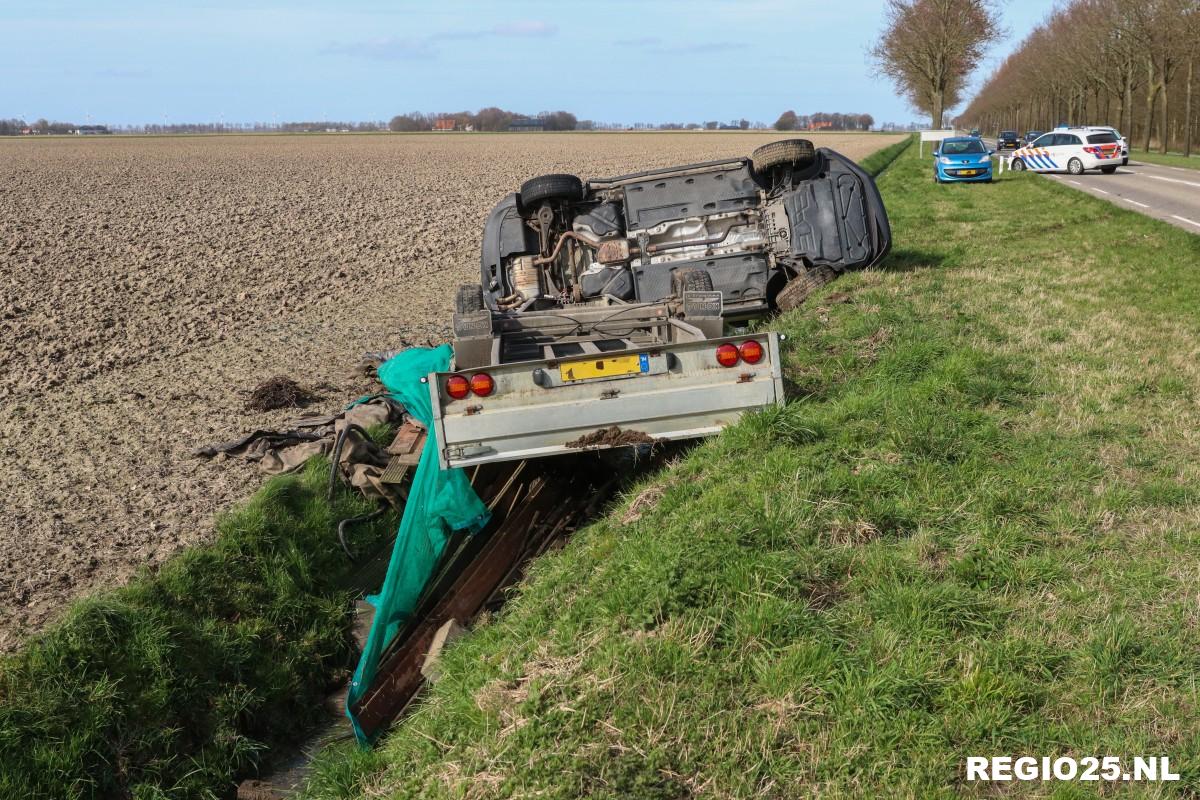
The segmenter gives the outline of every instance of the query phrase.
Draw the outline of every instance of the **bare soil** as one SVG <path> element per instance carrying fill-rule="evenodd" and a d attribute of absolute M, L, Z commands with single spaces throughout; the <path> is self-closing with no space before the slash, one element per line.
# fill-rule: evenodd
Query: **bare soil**
<path fill-rule="evenodd" d="M 156 564 L 182 548 L 213 537 L 213 513 L 252 492 L 260 481 L 253 466 L 237 461 L 207 462 L 188 455 L 194 447 L 291 420 L 295 409 L 256 411 L 245 407 L 252 389 L 278 375 L 321 390 L 331 407 L 370 388 L 354 368 L 363 353 L 445 340 L 455 286 L 478 279 L 478 239 L 490 205 L 530 176 L 557 171 L 597 176 L 744 154 L 779 134 L 695 134 L 347 135 L 0 140 L 0 497 L 0 650 L 51 620 L 70 598 L 90 588 L 121 583 L 139 566 Z M 817 135 L 816 142 L 859 158 L 900 138 L 870 135 Z"/>

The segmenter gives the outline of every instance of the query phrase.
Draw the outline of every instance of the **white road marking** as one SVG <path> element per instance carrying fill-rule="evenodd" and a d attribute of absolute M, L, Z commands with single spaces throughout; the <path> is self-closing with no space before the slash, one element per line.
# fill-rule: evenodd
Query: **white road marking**
<path fill-rule="evenodd" d="M 1190 186 L 1200 188 L 1200 183 L 1161 176 L 1147 174 L 1145 176 L 1153 179 L 1176 183 Z"/>
<path fill-rule="evenodd" d="M 1077 186 L 1082 185 L 1079 181 L 1071 180 L 1067 179 L 1067 182 Z"/>
<path fill-rule="evenodd" d="M 1183 172 L 1187 172 L 1190 170 L 1184 169 L 1186 168 L 1174 167 L 1168 167 L 1171 169 L 1177 171 Z"/>
<path fill-rule="evenodd" d="M 1178 220 L 1188 223 L 1197 227 L 1200 227 L 1200 222 L 1195 221 L 1178 215 L 1173 214 L 1172 217 Z"/>
<path fill-rule="evenodd" d="M 1093 188 L 1093 190 L 1098 193 L 1106 195 L 1110 194 L 1109 192 L 1098 188 Z"/>
<path fill-rule="evenodd" d="M 1127 198 L 1120 198 L 1124 201 L 1135 205 L 1144 208 L 1149 208 L 1150 206 L 1146 204 Z"/>

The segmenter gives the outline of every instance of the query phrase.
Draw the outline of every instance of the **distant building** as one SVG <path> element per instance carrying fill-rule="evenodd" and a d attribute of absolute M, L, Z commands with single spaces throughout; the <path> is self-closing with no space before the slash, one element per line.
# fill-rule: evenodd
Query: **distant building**
<path fill-rule="evenodd" d="M 76 128 L 75 133 L 77 135 L 101 135 L 110 133 L 109 129 L 105 126 L 101 125 L 81 125 Z"/>
<path fill-rule="evenodd" d="M 456 122 L 453 118 L 443 118 L 435 120 L 433 127 L 433 131 L 455 131 L 457 127 Z"/>
<path fill-rule="evenodd" d="M 533 118 L 516 118 L 510 124 L 508 130 L 516 132 L 540 132 L 544 130 L 544 124 L 541 119 Z"/>

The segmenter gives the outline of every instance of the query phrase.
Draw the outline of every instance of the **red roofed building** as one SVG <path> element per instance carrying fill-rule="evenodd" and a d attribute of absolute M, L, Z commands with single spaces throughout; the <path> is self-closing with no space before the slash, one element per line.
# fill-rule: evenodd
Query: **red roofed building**
<path fill-rule="evenodd" d="M 433 131 L 452 131 L 456 130 L 456 123 L 454 119 L 450 118 L 443 118 L 434 121 Z"/>

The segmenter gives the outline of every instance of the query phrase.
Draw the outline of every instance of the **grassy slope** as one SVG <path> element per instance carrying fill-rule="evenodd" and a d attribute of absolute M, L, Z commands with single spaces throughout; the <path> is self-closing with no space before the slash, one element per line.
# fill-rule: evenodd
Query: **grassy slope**
<path fill-rule="evenodd" d="M 578 533 L 563 551 L 544 557 L 502 614 L 448 650 L 441 682 L 376 752 L 328 755 L 307 797 L 450 797 L 921 796 L 991 795 L 994 789 L 962 782 L 966 755 L 1170 755 L 1184 782 L 1136 787 L 1147 796 L 1200 790 L 1200 726 L 1194 677 L 1200 664 L 1197 355 L 1200 344 L 1200 238 L 1026 173 L 988 185 L 935 186 L 911 150 L 881 178 L 898 243 L 886 271 L 848 276 L 775 325 L 787 334 L 787 370 L 797 399 L 786 408 L 750 418 L 629 493 L 608 518 Z M 1096 784 L 1005 784 L 1005 793 L 1069 797 L 1094 793 Z M 1038 214 L 1011 225 L 1011 208 L 1038 208 Z"/>
<path fill-rule="evenodd" d="M 349 594 L 336 583 L 347 567 L 333 531 L 337 520 L 363 512 L 370 504 L 344 491 L 332 505 L 325 501 L 329 461 L 318 457 L 301 474 L 272 478 L 248 503 L 218 519 L 218 539 L 213 545 L 191 549 L 153 573 L 142 573 L 125 587 L 76 602 L 61 623 L 29 641 L 21 651 L 0 661 L 0 798 L 75 798 L 228 798 L 237 775 L 251 772 L 267 746 L 293 741 L 318 715 L 327 689 L 353 665 L 348 627 Z M 354 530 L 356 546 L 379 540 L 396 523 L 394 515 Z"/>
<path fill-rule="evenodd" d="M 1162 154 L 1155 152 L 1149 152 L 1131 148 L 1130 155 L 1131 160 L 1171 166 L 1200 169 L 1200 156 L 1194 155 L 1190 157 L 1177 153 Z"/>

